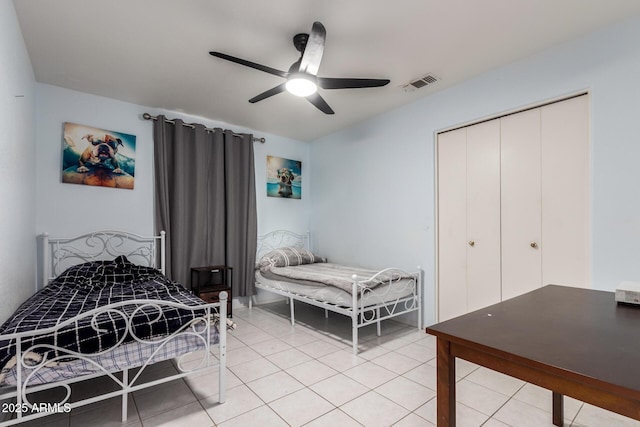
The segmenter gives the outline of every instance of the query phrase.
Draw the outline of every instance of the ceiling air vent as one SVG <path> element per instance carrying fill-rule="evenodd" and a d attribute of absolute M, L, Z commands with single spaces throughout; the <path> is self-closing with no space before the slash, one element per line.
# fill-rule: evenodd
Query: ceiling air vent
<path fill-rule="evenodd" d="M 426 76 L 422 77 L 411 82 L 403 86 L 404 92 L 412 92 L 416 90 L 435 83 L 439 80 L 437 77 L 432 74 L 427 74 Z"/>

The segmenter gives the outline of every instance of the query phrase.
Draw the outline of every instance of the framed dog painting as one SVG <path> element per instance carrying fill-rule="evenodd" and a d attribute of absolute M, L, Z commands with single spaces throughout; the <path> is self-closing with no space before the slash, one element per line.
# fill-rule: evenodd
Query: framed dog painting
<path fill-rule="evenodd" d="M 267 156 L 267 196 L 294 199 L 301 199 L 301 161 L 292 160 L 273 156 Z"/>
<path fill-rule="evenodd" d="M 135 158 L 136 136 L 114 131 L 107 130 L 66 122 L 64 126 L 62 169 L 62 182 L 66 183 L 129 189 L 134 189 L 135 171 Z"/>

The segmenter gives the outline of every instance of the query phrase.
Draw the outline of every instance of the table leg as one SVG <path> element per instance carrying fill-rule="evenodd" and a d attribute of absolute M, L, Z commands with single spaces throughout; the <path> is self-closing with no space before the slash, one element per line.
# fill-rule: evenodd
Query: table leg
<path fill-rule="evenodd" d="M 563 400 L 563 395 L 553 391 L 552 394 L 552 404 L 553 424 L 556 426 L 562 427 L 564 419 Z"/>
<path fill-rule="evenodd" d="M 450 342 L 439 337 L 437 340 L 437 427 L 452 427 L 456 425 L 456 404 L 455 381 L 455 357 L 451 356 L 450 349 Z"/>

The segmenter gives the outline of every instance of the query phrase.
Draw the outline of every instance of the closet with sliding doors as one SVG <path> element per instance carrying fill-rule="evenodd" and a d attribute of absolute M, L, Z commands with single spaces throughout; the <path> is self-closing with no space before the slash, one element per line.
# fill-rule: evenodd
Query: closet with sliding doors
<path fill-rule="evenodd" d="M 464 127 L 439 133 L 437 139 L 437 286 L 438 321 L 442 321 L 519 295 L 547 284 L 559 284 L 589 288 L 589 97 L 585 94 Z"/>

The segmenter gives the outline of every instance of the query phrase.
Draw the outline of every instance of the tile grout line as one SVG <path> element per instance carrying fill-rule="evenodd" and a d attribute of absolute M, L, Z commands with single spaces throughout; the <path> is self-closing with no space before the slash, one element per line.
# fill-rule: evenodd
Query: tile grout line
<path fill-rule="evenodd" d="M 508 425 L 507 423 L 498 419 L 494 419 L 494 417 L 507 403 L 513 399 L 515 395 L 525 387 L 527 383 L 526 382 L 520 386 L 511 396 L 507 396 L 508 398 L 505 402 L 490 415 L 481 426 L 483 426 L 488 422 L 493 419 L 496 421 L 498 421 L 503 424 Z"/>

